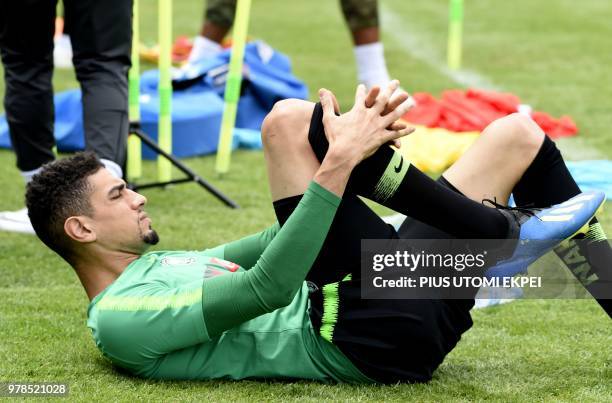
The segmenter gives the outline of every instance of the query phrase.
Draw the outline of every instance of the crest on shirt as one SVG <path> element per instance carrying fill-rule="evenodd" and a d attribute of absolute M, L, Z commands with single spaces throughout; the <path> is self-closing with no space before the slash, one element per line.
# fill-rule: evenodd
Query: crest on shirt
<path fill-rule="evenodd" d="M 182 266 L 191 265 L 195 263 L 196 261 L 195 257 L 186 257 L 176 256 L 172 256 L 170 257 L 166 257 L 161 260 L 161 264 L 165 266 Z"/>

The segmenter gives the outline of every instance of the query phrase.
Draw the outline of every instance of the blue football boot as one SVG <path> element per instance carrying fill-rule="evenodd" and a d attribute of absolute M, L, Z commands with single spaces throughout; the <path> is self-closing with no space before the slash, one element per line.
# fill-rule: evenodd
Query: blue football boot
<path fill-rule="evenodd" d="M 486 271 L 485 276 L 490 277 L 512 277 L 520 273 L 526 273 L 529 265 L 563 241 L 588 230 L 588 224 L 605 202 L 605 193 L 598 191 L 589 191 L 580 194 L 560 204 L 548 208 L 542 209 L 515 207 L 507 207 L 486 199 L 508 218 L 510 225 L 509 238 L 517 240 L 516 247 L 511 257 L 500 262 Z"/>

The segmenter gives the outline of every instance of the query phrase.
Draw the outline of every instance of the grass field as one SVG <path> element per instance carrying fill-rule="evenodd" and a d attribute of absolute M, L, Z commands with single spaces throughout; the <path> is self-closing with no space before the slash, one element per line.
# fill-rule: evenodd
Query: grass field
<path fill-rule="evenodd" d="M 85 325 L 87 299 L 71 269 L 31 236 L 0 232 L 0 381 L 58 381 L 70 383 L 70 398 L 76 400 L 233 400 L 291 400 L 540 401 L 612 401 L 612 325 L 593 300 L 526 300 L 474 312 L 474 326 L 445 361 L 429 384 L 379 387 L 316 384 L 308 382 L 281 383 L 241 382 L 153 382 L 130 378 L 115 371 L 99 354 Z M 519 95 L 523 101 L 554 115 L 571 114 L 582 131 L 578 137 L 559 142 L 566 159 L 612 158 L 612 74 L 612 54 L 610 50 L 612 3 L 602 0 L 495 1 L 473 0 L 466 2 L 464 66 L 468 73 L 453 76 L 444 70 L 447 0 L 417 1 L 381 0 L 381 10 L 388 65 L 392 74 L 400 79 L 407 90 L 438 93 L 444 89 L 461 87 L 475 79 Z M 188 163 L 241 204 L 241 209 L 231 212 L 195 185 L 183 185 L 164 190 L 146 190 L 150 214 L 162 239 L 160 249 L 202 249 L 258 230 L 273 221 L 262 152 L 238 152 L 234 155 L 232 171 L 222 181 L 214 178 L 212 157 L 189 159 Z M 350 106 L 356 77 L 351 46 L 336 0 L 291 1 L 259 0 L 253 5 L 250 34 L 266 41 L 292 58 L 296 75 L 304 79 L 314 95 L 320 86 L 335 90 L 343 107 Z M 0 175 L 3 187 L 0 210 L 22 208 L 23 184 L 14 167 L 13 153 L 0 151 Z M 174 33 L 191 35 L 198 30 L 203 1 L 184 0 L 175 2 Z M 146 26 L 141 31 L 146 40 L 155 40 L 156 1 L 141 1 Z M 72 71 L 57 71 L 54 88 L 59 91 L 77 86 Z M 611 203 L 600 218 L 608 234 L 612 233 Z"/>

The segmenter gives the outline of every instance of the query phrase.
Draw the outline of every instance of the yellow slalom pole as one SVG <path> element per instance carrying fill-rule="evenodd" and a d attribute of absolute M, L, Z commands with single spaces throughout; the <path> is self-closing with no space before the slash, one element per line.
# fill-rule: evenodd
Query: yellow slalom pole
<path fill-rule="evenodd" d="M 172 0 L 159 0 L 158 14 L 159 23 L 158 30 L 159 52 L 159 82 L 158 86 L 159 102 L 158 144 L 161 149 L 169 154 L 172 153 L 172 131 L 171 108 L 172 87 L 171 78 L 171 60 L 172 20 Z M 171 180 L 171 162 L 164 158 L 158 158 L 158 180 L 163 182 Z"/>
<path fill-rule="evenodd" d="M 132 66 L 129 72 L 129 118 L 130 122 L 140 122 L 139 91 L 139 48 L 140 44 L 139 35 L 139 0 L 133 0 L 133 26 L 132 24 L 133 35 L 131 57 Z M 128 138 L 127 167 L 127 172 L 128 180 L 132 181 L 142 176 L 142 163 L 141 140 L 136 136 L 131 134 Z"/>
<path fill-rule="evenodd" d="M 238 0 L 237 3 L 233 34 L 232 47 L 229 70 L 225 89 L 224 104 L 224 110 L 220 132 L 219 139 L 215 170 L 218 174 L 223 174 L 229 172 L 231 153 L 232 139 L 236 116 L 242 77 L 242 70 L 251 3 L 251 0 Z"/>
<path fill-rule="evenodd" d="M 462 35 L 463 13 L 463 0 L 450 0 L 449 9 L 449 27 L 448 38 L 447 59 L 448 67 L 453 70 L 457 70 L 461 68 L 462 46 Z"/>

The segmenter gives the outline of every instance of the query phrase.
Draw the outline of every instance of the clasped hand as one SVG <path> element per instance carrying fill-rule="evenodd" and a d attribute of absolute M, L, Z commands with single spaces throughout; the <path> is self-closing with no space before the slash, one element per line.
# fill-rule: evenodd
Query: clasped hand
<path fill-rule="evenodd" d="M 391 143 L 398 147 L 400 138 L 413 132 L 414 128 L 396 121 L 412 107 L 413 103 L 406 92 L 401 91 L 393 97 L 392 96 L 399 86 L 398 80 L 392 80 L 382 93 L 379 87 L 374 87 L 368 92 L 362 83 L 357 87 L 354 104 L 350 111 L 337 116 L 335 112 L 339 112 L 338 104 L 333 93 L 325 89 L 320 89 L 319 94 L 323 112 L 323 124 L 329 144 L 329 152 L 342 156 L 346 160 L 355 165 L 371 155 L 383 144 Z"/>

